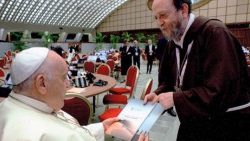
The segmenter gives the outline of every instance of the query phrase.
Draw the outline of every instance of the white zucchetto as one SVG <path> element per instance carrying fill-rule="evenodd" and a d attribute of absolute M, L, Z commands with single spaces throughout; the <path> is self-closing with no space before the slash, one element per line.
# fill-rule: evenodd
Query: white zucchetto
<path fill-rule="evenodd" d="M 17 85 L 29 78 L 42 64 L 47 57 L 49 50 L 48 48 L 42 47 L 33 47 L 22 51 L 19 53 L 17 53 L 15 59 L 12 63 L 10 72 L 13 85 Z"/>

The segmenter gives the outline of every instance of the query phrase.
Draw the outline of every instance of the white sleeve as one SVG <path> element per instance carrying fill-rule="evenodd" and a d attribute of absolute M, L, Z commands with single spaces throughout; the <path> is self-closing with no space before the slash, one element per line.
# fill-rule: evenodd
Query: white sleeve
<path fill-rule="evenodd" d="M 95 137 L 97 141 L 104 141 L 104 128 L 102 123 L 94 123 L 96 124 L 91 124 L 83 127 L 87 129 L 88 129 L 91 134 Z"/>

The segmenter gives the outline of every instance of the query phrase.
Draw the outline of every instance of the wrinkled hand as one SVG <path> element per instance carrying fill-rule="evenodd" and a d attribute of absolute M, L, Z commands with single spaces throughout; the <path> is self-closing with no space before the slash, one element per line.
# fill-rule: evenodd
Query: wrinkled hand
<path fill-rule="evenodd" d="M 138 141 L 149 141 L 149 137 L 148 134 L 141 134 L 139 137 Z"/>
<path fill-rule="evenodd" d="M 102 122 L 104 127 L 104 131 L 106 131 L 114 122 L 118 122 L 120 119 L 117 117 L 113 118 L 111 118 L 107 119 Z"/>
<path fill-rule="evenodd" d="M 164 109 L 168 109 L 174 106 L 173 96 L 173 92 L 169 92 L 165 93 L 162 93 L 158 96 L 159 102 L 164 108 Z"/>
<path fill-rule="evenodd" d="M 151 102 L 155 103 L 158 102 L 159 98 L 157 97 L 159 96 L 154 93 L 149 93 L 151 94 L 147 94 L 144 99 L 144 103 L 146 104 L 147 102 Z"/>

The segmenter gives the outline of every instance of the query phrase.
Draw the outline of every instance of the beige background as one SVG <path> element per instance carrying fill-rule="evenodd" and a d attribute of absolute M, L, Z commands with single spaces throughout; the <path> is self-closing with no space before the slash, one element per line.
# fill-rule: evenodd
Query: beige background
<path fill-rule="evenodd" d="M 98 26 L 97 31 L 102 32 L 116 31 L 129 30 L 146 29 L 157 28 L 157 27 L 154 20 L 150 10 L 147 7 L 147 0 L 129 0 L 129 1 L 120 7 L 116 10 L 109 16 Z M 246 22 L 250 21 L 250 0 L 211 0 L 209 3 L 199 8 L 194 10 L 193 12 L 197 17 L 197 15 L 201 15 L 206 16 L 212 18 L 217 18 L 226 23 L 231 23 Z"/>

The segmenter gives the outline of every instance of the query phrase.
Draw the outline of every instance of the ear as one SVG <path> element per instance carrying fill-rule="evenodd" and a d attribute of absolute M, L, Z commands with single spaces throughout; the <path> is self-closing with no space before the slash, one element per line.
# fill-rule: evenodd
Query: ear
<path fill-rule="evenodd" d="M 42 74 L 41 74 L 37 75 L 37 77 L 35 79 L 35 87 L 39 93 L 43 95 L 47 93 L 46 80 L 45 76 Z"/>
<path fill-rule="evenodd" d="M 184 3 L 182 5 L 182 9 L 181 7 L 183 17 L 187 18 L 189 14 L 188 15 L 188 11 L 189 7 L 188 4 Z"/>

